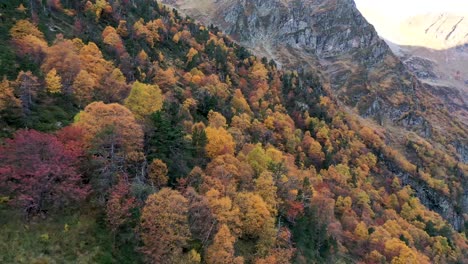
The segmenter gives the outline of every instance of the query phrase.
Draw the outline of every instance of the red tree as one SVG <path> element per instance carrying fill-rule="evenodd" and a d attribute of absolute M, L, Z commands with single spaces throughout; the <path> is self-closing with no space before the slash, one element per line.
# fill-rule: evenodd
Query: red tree
<path fill-rule="evenodd" d="M 106 210 L 107 220 L 110 228 L 114 235 L 115 235 L 119 228 L 129 221 L 131 215 L 131 210 L 137 207 L 137 203 L 135 198 L 131 196 L 130 191 L 129 185 L 122 179 L 111 191 L 109 199 L 107 202 Z"/>
<path fill-rule="evenodd" d="M 28 216 L 34 214 L 45 211 L 49 209 L 59 208 L 73 201 L 83 200 L 87 195 L 89 188 L 83 185 L 81 176 L 78 172 L 77 167 L 81 151 L 75 147 L 67 147 L 53 135 L 43 133 L 33 130 L 21 130 L 16 132 L 13 139 L 6 140 L 5 145 L 0 147 L 0 191 L 10 196 L 12 200 L 13 204 L 20 206 Z"/>

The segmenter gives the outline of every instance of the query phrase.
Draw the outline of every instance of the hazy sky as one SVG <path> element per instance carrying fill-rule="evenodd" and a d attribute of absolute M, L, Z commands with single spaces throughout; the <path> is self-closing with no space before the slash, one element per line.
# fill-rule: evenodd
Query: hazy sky
<path fill-rule="evenodd" d="M 429 40 L 423 39 L 418 35 L 414 35 L 407 23 L 407 19 L 419 15 L 425 15 L 429 13 L 449 13 L 468 17 L 468 0 L 355 0 L 358 8 L 368 21 L 374 25 L 380 36 L 394 43 L 401 44 L 410 45 L 414 43 L 415 39 L 420 40 L 417 45 L 423 45 L 419 42 L 425 43 Z M 425 19 L 426 16 L 422 16 L 410 23 L 421 23 L 421 19 Z M 430 15 L 426 19 L 432 19 Z"/>
<path fill-rule="evenodd" d="M 359 9 L 366 9 L 366 11 L 371 11 L 376 12 L 386 16 L 392 16 L 395 18 L 403 18 L 417 14 L 422 14 L 432 12 L 441 12 L 468 13 L 468 0 L 355 0 L 356 3 Z"/>

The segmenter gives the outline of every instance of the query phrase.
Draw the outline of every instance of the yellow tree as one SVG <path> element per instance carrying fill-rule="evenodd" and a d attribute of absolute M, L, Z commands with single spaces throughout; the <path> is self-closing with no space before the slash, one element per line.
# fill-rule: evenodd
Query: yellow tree
<path fill-rule="evenodd" d="M 235 114 L 239 114 L 246 113 L 250 115 L 252 112 L 248 103 L 241 91 L 240 89 L 236 89 L 233 96 L 231 103 L 233 112 Z"/>
<path fill-rule="evenodd" d="M 255 60 L 251 69 L 250 68 L 250 72 L 249 77 L 255 80 L 260 80 L 262 81 L 267 80 L 268 76 L 268 71 L 265 67 L 260 61 L 256 60 Z"/>
<path fill-rule="evenodd" d="M 173 68 L 169 67 L 166 71 L 160 68 L 158 69 L 154 78 L 154 82 L 165 92 L 169 91 L 177 82 L 177 79 L 175 75 L 175 71 Z"/>
<path fill-rule="evenodd" d="M 144 21 L 142 17 L 141 19 L 135 22 L 133 26 L 134 31 L 137 38 L 143 38 L 152 46 L 150 47 L 154 47 L 154 42 L 152 36 L 151 38 L 151 33 L 144 23 Z"/>
<path fill-rule="evenodd" d="M 206 192 L 205 196 L 207 197 L 208 202 L 211 212 L 217 220 L 219 224 L 225 224 L 229 226 L 232 231 L 236 234 L 240 232 L 239 228 L 241 224 L 239 218 L 239 209 L 233 205 L 232 201 L 229 197 L 225 196 L 221 196 L 221 194 L 218 190 L 214 189 L 210 189 L 210 190 Z"/>
<path fill-rule="evenodd" d="M 117 33 L 122 37 L 127 37 L 129 33 L 128 34 L 127 21 L 125 20 L 121 20 L 120 19 L 119 24 L 117 28 Z"/>
<path fill-rule="evenodd" d="M 81 108 L 91 102 L 94 96 L 94 92 L 96 88 L 96 82 L 94 78 L 86 71 L 85 70 L 81 70 L 75 79 L 72 86 L 73 88 L 73 93 L 75 97 L 78 101 L 78 104 Z"/>
<path fill-rule="evenodd" d="M 163 103 L 163 97 L 161 91 L 157 85 L 144 84 L 137 81 L 133 85 L 129 96 L 125 101 L 125 106 L 129 108 L 135 115 L 139 119 L 143 119 L 152 113 L 153 113 L 162 109 Z"/>
<path fill-rule="evenodd" d="M 205 130 L 208 141 L 205 148 L 207 154 L 210 158 L 214 158 L 217 156 L 225 154 L 234 154 L 235 147 L 235 143 L 233 138 L 231 134 L 227 130 L 223 128 L 217 128 L 209 127 L 205 129 Z"/>
<path fill-rule="evenodd" d="M 33 57 L 37 63 L 43 58 L 43 55 L 48 51 L 48 46 L 43 34 L 36 26 L 27 20 L 18 20 L 14 26 L 10 30 L 10 35 L 17 51 L 18 55 L 23 56 L 29 55 Z"/>
<path fill-rule="evenodd" d="M 150 180 L 154 187 L 159 188 L 160 188 L 166 185 L 168 181 L 168 170 L 167 166 L 163 161 L 159 159 L 154 159 L 156 160 L 153 160 L 149 167 L 148 176 Z"/>
<path fill-rule="evenodd" d="M 252 167 L 256 173 L 258 175 L 259 175 L 264 171 L 266 170 L 268 165 L 271 160 L 270 159 L 266 154 L 265 150 L 262 148 L 261 144 L 257 144 L 248 154 L 247 156 L 247 160 Z"/>
<path fill-rule="evenodd" d="M 188 201 L 179 192 L 168 188 L 165 188 L 157 193 L 149 196 L 143 209 L 140 221 L 140 234 L 144 245 L 143 250 L 152 263 L 157 263 L 166 264 L 173 263 L 182 256 L 183 247 L 186 245 L 190 235 L 188 220 Z"/>
<path fill-rule="evenodd" d="M 11 86 L 9 81 L 8 81 L 5 77 L 1 83 L 0 81 L 0 113 L 4 111 L 14 111 L 14 109 L 20 110 L 21 108 L 21 101 L 17 98 L 15 97 L 13 88 Z"/>
<path fill-rule="evenodd" d="M 105 76 L 111 72 L 115 68 L 111 62 L 105 60 L 102 53 L 97 45 L 90 41 L 87 45 L 83 45 L 79 51 L 79 59 L 81 64 L 81 68 L 91 74 L 95 80 L 101 80 Z"/>
<path fill-rule="evenodd" d="M 367 226 L 364 222 L 361 221 L 356 227 L 354 233 L 359 240 L 367 240 L 369 238 L 369 234 Z"/>
<path fill-rule="evenodd" d="M 243 257 L 235 257 L 234 244 L 236 239 L 231 233 L 228 227 L 223 224 L 220 228 L 214 239 L 213 244 L 207 249 L 207 253 L 206 260 L 208 264 L 240 264 L 244 263 Z"/>
<path fill-rule="evenodd" d="M 40 39 L 44 39 L 44 34 L 38 29 L 36 25 L 32 24 L 30 21 L 26 20 L 18 20 L 14 26 L 10 29 L 10 35 L 14 38 L 19 38 L 24 37 L 28 35 L 31 35 L 36 37 Z"/>
<path fill-rule="evenodd" d="M 187 64 L 191 62 L 192 62 L 193 58 L 197 55 L 198 55 L 198 51 L 196 49 L 192 48 L 191 47 L 187 55 Z"/>
<path fill-rule="evenodd" d="M 208 117 L 209 125 L 210 127 L 219 128 L 225 128 L 227 127 L 226 122 L 227 122 L 225 117 L 221 114 L 217 112 L 210 110 L 209 114 L 208 112 Z"/>
<path fill-rule="evenodd" d="M 116 29 L 111 26 L 107 26 L 102 33 L 103 42 L 108 45 L 113 47 L 117 52 L 118 54 L 122 54 L 125 50 L 125 48 L 122 40 Z"/>
<path fill-rule="evenodd" d="M 110 128 L 114 136 L 115 141 L 114 146 L 121 148 L 121 150 L 127 153 L 140 151 L 143 146 L 143 131 L 140 125 L 136 121 L 133 114 L 124 106 L 117 104 L 105 104 L 102 102 L 94 102 L 89 105 L 75 117 L 75 125 L 81 127 L 85 133 L 85 139 L 88 144 L 99 134 Z"/>
<path fill-rule="evenodd" d="M 259 237 L 265 229 L 265 228 L 270 222 L 272 218 L 269 210 L 267 205 L 259 195 L 253 193 L 247 192 L 238 193 L 238 194 L 235 200 L 235 203 L 238 207 L 240 211 L 240 217 L 242 224 L 242 228 L 243 234 L 248 236 L 255 237 Z"/>
<path fill-rule="evenodd" d="M 11 120 L 20 120 L 23 116 L 22 105 L 20 100 L 15 96 L 13 88 L 8 80 L 4 77 L 3 81 L 0 82 L 0 127 L 2 127 L 2 133 L 9 132 L 12 128 L 10 129 L 8 124 L 9 124 Z"/>
<path fill-rule="evenodd" d="M 304 136 L 302 143 L 302 145 L 307 154 L 312 161 L 316 167 L 320 168 L 322 163 L 325 159 L 325 155 L 323 151 L 322 152 L 322 147 L 319 142 L 318 142 L 312 138 L 309 131 L 307 131 Z"/>
<path fill-rule="evenodd" d="M 49 93 L 60 93 L 61 91 L 62 86 L 61 82 L 61 78 L 57 73 L 56 69 L 54 67 L 52 70 L 47 73 L 45 80 L 46 84 L 46 88 Z"/>
<path fill-rule="evenodd" d="M 272 173 L 267 171 L 263 171 L 257 179 L 255 179 L 255 192 L 262 197 L 266 204 L 272 216 L 275 216 L 277 212 L 277 187 L 275 186 L 275 182 L 274 182 Z"/>

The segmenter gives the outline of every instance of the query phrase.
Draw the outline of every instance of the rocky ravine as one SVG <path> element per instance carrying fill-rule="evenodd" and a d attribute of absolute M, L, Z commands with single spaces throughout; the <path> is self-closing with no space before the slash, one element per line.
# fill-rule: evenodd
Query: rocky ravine
<path fill-rule="evenodd" d="M 413 131 L 426 138 L 430 138 L 434 135 L 447 135 L 446 128 L 458 124 L 457 130 L 468 131 L 467 127 L 461 122 L 454 122 L 447 109 L 446 101 L 433 95 L 401 61 L 379 37 L 373 26 L 369 24 L 357 9 L 353 0 L 203 0 L 199 1 L 189 0 L 162 0 L 166 4 L 171 5 L 206 24 L 215 24 L 243 45 L 250 48 L 258 55 L 273 59 L 284 69 L 318 72 L 324 87 L 343 103 L 364 117 L 372 118 L 382 125 L 399 126 L 406 130 Z M 455 228 L 459 229 L 462 217 L 460 213 L 455 213 L 454 204 L 449 204 L 448 208 L 432 207 L 430 203 L 425 204 L 449 220 Z M 468 144 L 467 139 L 449 135 L 448 141 L 459 147 L 455 148 L 465 150 Z M 466 151 L 460 151 L 460 160 L 466 160 Z M 417 190 L 426 187 L 412 186 Z M 468 204 L 467 198 L 462 204 Z M 428 112 L 439 113 L 434 115 Z"/>

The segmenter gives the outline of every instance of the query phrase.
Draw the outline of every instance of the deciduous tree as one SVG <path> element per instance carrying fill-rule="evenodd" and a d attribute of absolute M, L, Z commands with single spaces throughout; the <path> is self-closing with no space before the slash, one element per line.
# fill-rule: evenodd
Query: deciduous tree
<path fill-rule="evenodd" d="M 144 84 L 137 81 L 133 84 L 132 89 L 129 96 L 125 101 L 125 106 L 129 108 L 135 115 L 138 119 L 143 119 L 149 115 L 162 109 L 163 103 L 163 97 L 161 91 L 157 85 Z"/>
<path fill-rule="evenodd" d="M 223 224 L 220 228 L 214 239 L 213 243 L 207 250 L 207 264 L 241 264 L 245 262 L 242 257 L 235 257 L 234 244 L 236 239 L 231 233 L 229 227 Z"/>
<path fill-rule="evenodd" d="M 54 67 L 52 70 L 47 73 L 45 80 L 46 84 L 46 88 L 49 93 L 60 93 L 62 88 L 61 79 L 61 78 L 57 73 L 57 72 Z"/>
<path fill-rule="evenodd" d="M 76 77 L 81 70 L 80 59 L 78 55 L 79 49 L 73 41 L 61 39 L 60 38 L 56 40 L 55 44 L 48 49 L 47 56 L 42 65 L 41 68 L 44 72 L 48 72 L 55 69 L 62 79 L 62 83 L 65 89 L 64 91 L 68 92 Z"/>
<path fill-rule="evenodd" d="M 259 195 L 252 193 L 247 192 L 243 192 L 238 194 L 235 200 L 235 204 L 239 207 L 242 226 L 243 235 L 254 237 L 260 236 L 267 226 L 271 220 L 271 215 L 268 209 L 267 205 Z"/>
<path fill-rule="evenodd" d="M 169 179 L 167 175 L 168 174 L 168 170 L 166 165 L 162 160 L 158 159 L 154 159 L 149 166 L 148 170 L 148 176 L 150 181 L 153 186 L 159 189 L 167 184 Z"/>
<path fill-rule="evenodd" d="M 208 156 L 211 158 L 214 158 L 219 155 L 228 154 L 234 154 L 235 143 L 233 138 L 231 134 L 223 128 L 217 128 L 209 127 L 205 129 L 207 140 L 208 141 L 205 148 Z"/>
<path fill-rule="evenodd" d="M 89 188 L 82 183 L 83 179 L 79 173 L 77 166 L 81 152 L 77 149 L 71 148 L 67 148 L 53 135 L 43 133 L 32 130 L 21 130 L 16 132 L 13 139 L 8 139 L 5 145 L 0 148 L 0 179 L 3 192 L 12 197 L 15 204 L 21 207 L 26 214 L 30 215 L 51 209 L 56 209 L 69 204 L 74 201 L 81 201 L 87 196 Z"/>
<path fill-rule="evenodd" d="M 5 77 L 0 84 L 0 123 L 4 122 L 8 123 L 12 123 L 21 118 L 22 116 L 22 112 L 21 101 L 15 96 L 13 88 L 8 80 Z"/>
<path fill-rule="evenodd" d="M 112 128 L 116 141 L 114 147 L 126 152 L 140 151 L 143 145 L 143 132 L 141 126 L 138 125 L 132 113 L 124 106 L 117 104 L 105 104 L 101 102 L 94 102 L 89 105 L 75 117 L 75 124 L 80 127 L 85 131 L 85 135 L 86 141 L 90 144 L 94 137 L 103 132 L 107 128 Z M 118 149 L 114 149 L 114 151 L 118 151 Z"/>
<path fill-rule="evenodd" d="M 109 198 L 106 205 L 106 218 L 109 226 L 113 234 L 115 235 L 121 226 L 128 222 L 131 216 L 131 210 L 137 207 L 136 199 L 131 196 L 129 185 L 125 180 L 121 180 L 117 185 L 113 187 L 110 193 Z"/>
<path fill-rule="evenodd" d="M 274 216 L 277 214 L 277 199 L 278 199 L 276 194 L 277 190 L 277 188 L 273 179 L 273 176 L 271 172 L 266 171 L 262 173 L 261 173 L 259 177 L 255 180 L 255 192 L 262 197 L 265 202 L 267 205 L 271 215 Z"/>
<path fill-rule="evenodd" d="M 177 83 L 177 79 L 175 75 L 175 71 L 173 68 L 169 67 L 168 69 L 164 70 L 160 68 L 159 67 L 154 78 L 154 83 L 156 83 L 164 93 L 172 89 L 175 84 Z"/>
<path fill-rule="evenodd" d="M 95 92 L 96 86 L 96 82 L 92 76 L 86 71 L 85 70 L 81 70 L 75 79 L 72 86 L 73 88 L 73 93 L 77 100 L 80 107 L 83 107 L 92 101 Z"/>
<path fill-rule="evenodd" d="M 21 71 L 19 74 L 15 83 L 16 84 L 20 100 L 22 105 L 23 111 L 26 114 L 30 114 L 31 108 L 39 90 L 40 84 L 39 86 L 38 78 L 31 73 L 30 71 L 26 72 Z"/>
<path fill-rule="evenodd" d="M 18 20 L 14 26 L 10 30 L 10 35 L 15 46 L 17 54 L 22 57 L 27 56 L 32 56 L 32 57 L 36 63 L 40 63 L 45 56 L 48 50 L 48 46 L 43 34 L 36 26 L 27 20 Z"/>
<path fill-rule="evenodd" d="M 188 223 L 188 201 L 179 192 L 166 188 L 157 193 L 149 196 L 143 209 L 141 217 L 140 232 L 141 237 L 144 244 L 143 251 L 148 257 L 152 263 L 172 263 L 181 256 L 183 248 L 187 244 L 190 234 Z"/>

